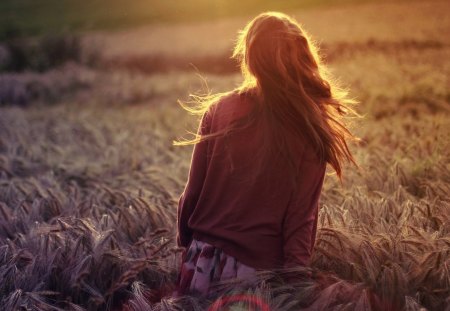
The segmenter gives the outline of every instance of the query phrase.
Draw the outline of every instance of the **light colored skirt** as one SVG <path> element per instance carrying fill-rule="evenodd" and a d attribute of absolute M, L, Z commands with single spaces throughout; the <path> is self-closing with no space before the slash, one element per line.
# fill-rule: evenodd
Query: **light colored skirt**
<path fill-rule="evenodd" d="M 187 294 L 191 294 L 205 296 L 217 291 L 220 284 L 232 280 L 240 283 L 249 284 L 253 284 L 256 280 L 256 270 L 239 262 L 233 257 L 226 254 L 220 249 L 213 246 L 207 243 L 200 241 L 194 239 L 184 254 L 178 279 L 178 285 L 175 295 L 179 296 Z"/>

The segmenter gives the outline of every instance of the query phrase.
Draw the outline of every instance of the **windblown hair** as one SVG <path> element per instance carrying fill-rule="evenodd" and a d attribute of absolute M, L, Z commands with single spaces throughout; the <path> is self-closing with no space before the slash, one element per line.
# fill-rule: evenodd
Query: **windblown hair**
<path fill-rule="evenodd" d="M 244 80 L 240 86 L 232 92 L 205 96 L 193 96 L 196 107 L 192 108 L 182 103 L 183 107 L 192 113 L 203 114 L 222 97 L 234 92 L 252 94 L 258 103 L 256 110 L 247 121 L 251 122 L 258 118 L 265 119 L 265 137 L 272 137 L 263 144 L 262 150 L 283 150 L 288 153 L 285 139 L 287 131 L 308 141 L 314 148 L 319 159 L 330 164 L 341 179 L 343 161 L 355 162 L 347 144 L 347 139 L 355 139 L 341 119 L 358 114 L 349 107 L 356 102 L 349 98 L 347 92 L 334 84 L 330 76 L 323 65 L 316 46 L 299 24 L 295 20 L 284 14 L 276 12 L 267 12 L 259 15 L 247 24 L 239 36 L 232 56 L 239 60 Z M 190 140 L 176 143 L 181 145 L 192 144 L 219 136 L 242 127 L 242 123 L 237 122 L 226 129 Z M 288 155 L 293 163 L 293 155 Z"/>

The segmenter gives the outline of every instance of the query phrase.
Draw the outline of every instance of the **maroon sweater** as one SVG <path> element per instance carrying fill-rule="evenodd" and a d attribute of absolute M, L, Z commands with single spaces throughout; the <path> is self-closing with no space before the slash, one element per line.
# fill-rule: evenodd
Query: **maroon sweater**
<path fill-rule="evenodd" d="M 318 203 L 324 177 L 326 164 L 320 162 L 314 154 L 311 147 L 300 139 L 292 136 L 289 140 L 297 155 L 294 163 L 299 175 L 299 180 L 295 188 L 289 176 L 289 168 L 280 157 L 274 156 L 258 179 L 251 181 L 248 177 L 252 171 L 258 169 L 255 157 L 262 140 L 262 133 L 256 124 L 229 135 L 200 142 L 194 147 L 188 181 L 179 201 L 178 212 L 178 231 L 177 240 L 179 246 L 187 247 L 193 238 L 216 246 L 246 265 L 259 269 L 266 269 L 308 265 L 314 243 L 317 225 Z M 242 95 L 233 94 L 222 99 L 203 116 L 199 129 L 200 134 L 216 132 L 228 125 L 231 121 L 246 115 L 256 103 Z"/>

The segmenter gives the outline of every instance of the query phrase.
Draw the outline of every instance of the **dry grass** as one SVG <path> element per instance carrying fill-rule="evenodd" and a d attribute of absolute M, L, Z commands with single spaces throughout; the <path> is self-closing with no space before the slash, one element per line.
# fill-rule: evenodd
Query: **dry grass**
<path fill-rule="evenodd" d="M 176 71 L 151 75 L 119 71 L 100 71 L 70 66 L 40 75 L 26 74 L 0 77 L 26 83 L 52 85 L 52 81 L 59 81 L 61 86 L 49 106 L 46 95 L 29 99 L 29 107 L 6 106 L 0 108 L 0 303 L 4 310 L 116 310 L 124 303 L 127 310 L 205 310 L 211 302 L 194 297 L 168 298 L 177 273 L 179 257 L 173 241 L 176 202 L 186 181 L 191 149 L 171 146 L 171 141 L 196 125 L 195 121 L 177 106 L 176 100 L 202 87 L 196 74 Z M 320 226 L 311 269 L 260 272 L 260 286 L 250 289 L 234 284 L 228 285 L 227 293 L 247 292 L 266 300 L 274 310 L 447 310 L 450 303 L 450 182 L 449 63 L 450 49 L 442 31 L 449 26 L 448 18 L 437 21 L 431 18 L 443 14 L 446 4 L 437 0 L 432 5 L 427 2 L 355 6 L 339 9 L 303 12 L 303 19 L 313 33 L 324 40 L 332 70 L 362 103 L 357 109 L 366 117 L 355 123 L 354 130 L 363 140 L 351 146 L 361 168 L 348 167 L 343 185 L 333 176 L 327 176 L 321 201 Z M 239 74 L 220 75 L 207 74 L 207 79 L 212 92 L 233 88 L 240 80 Z M 362 25 L 350 41 L 343 33 L 356 22 Z M 319 16 L 324 16 L 340 25 L 330 29 L 320 25 Z M 83 87 L 70 89 L 70 71 L 76 84 L 83 80 Z M 295 283 L 285 283 L 283 275 L 302 277 Z M 408 14 L 396 24 L 402 8 Z M 341 16 L 356 16 L 345 23 Z M 409 31 L 406 27 L 417 25 L 417 31 Z M 383 11 L 373 17 L 375 8 Z"/>

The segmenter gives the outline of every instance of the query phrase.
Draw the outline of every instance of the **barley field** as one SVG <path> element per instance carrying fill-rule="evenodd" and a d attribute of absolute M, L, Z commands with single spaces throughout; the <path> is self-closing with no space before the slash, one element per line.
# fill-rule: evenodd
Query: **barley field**
<path fill-rule="evenodd" d="M 0 310 L 209 310 L 218 297 L 208 300 L 192 296 L 171 298 L 181 254 L 175 243 L 177 201 L 186 183 L 192 147 L 173 147 L 172 142 L 195 130 L 198 118 L 190 115 L 178 105 L 177 99 L 187 100 L 190 93 L 221 92 L 235 88 L 242 80 L 236 66 L 229 58 L 236 33 L 249 20 L 249 16 L 168 24 L 154 24 L 114 31 L 94 30 L 83 34 L 80 48 L 99 48 L 99 55 L 86 62 L 84 56 L 49 69 L 0 72 Z M 359 166 L 346 166 L 342 183 L 329 171 L 326 178 L 320 202 L 319 229 L 311 267 L 282 271 L 260 271 L 258 287 L 248 288 L 238 283 L 224 284 L 222 295 L 246 294 L 256 297 L 272 310 L 450 310 L 450 36 L 450 6 L 447 1 L 368 1 L 290 11 L 305 27 L 321 47 L 322 55 L 333 74 L 359 103 L 356 110 L 364 117 L 350 121 L 352 130 L 361 140 L 350 145 Z M 288 275 L 305 275 L 300 281 L 289 283 L 282 280 Z M 247 310 L 251 306 L 242 303 L 230 306 L 228 310 Z M 5 49 L 0 44 L 0 69 Z"/>

